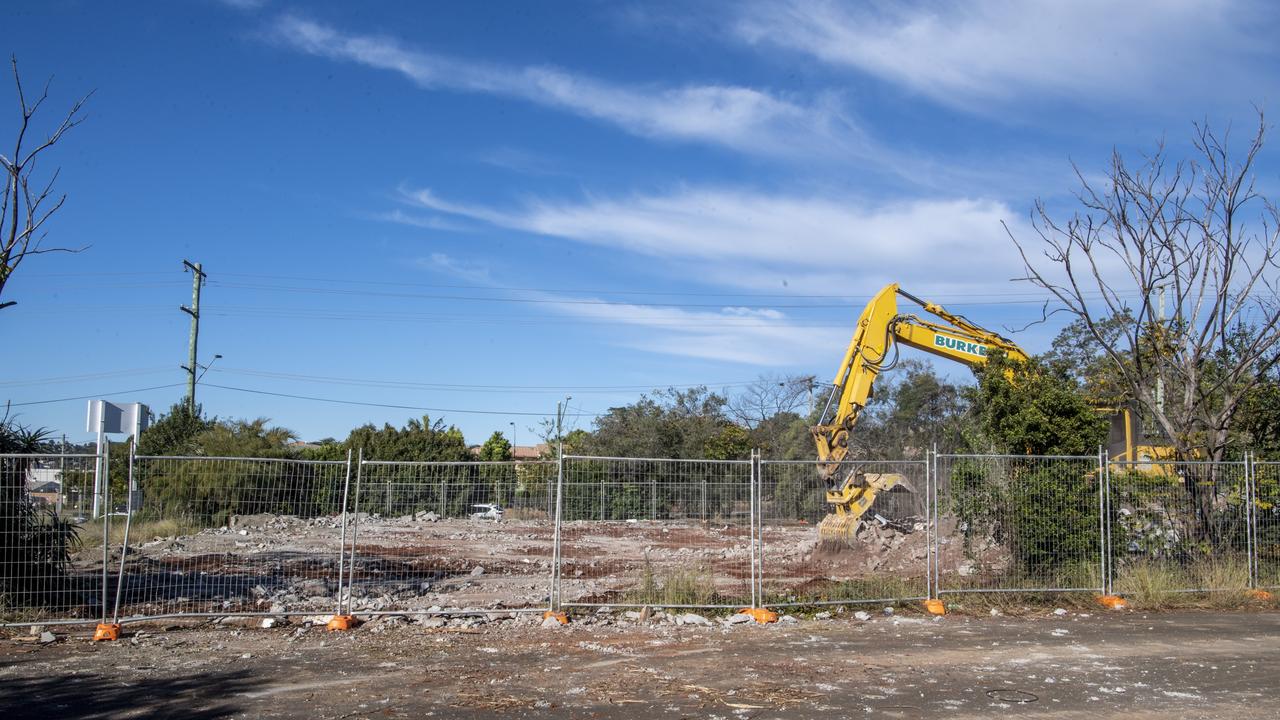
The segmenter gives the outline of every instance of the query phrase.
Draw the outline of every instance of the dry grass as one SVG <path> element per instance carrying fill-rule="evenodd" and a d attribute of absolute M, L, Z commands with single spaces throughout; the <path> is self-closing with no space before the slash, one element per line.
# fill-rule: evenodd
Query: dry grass
<path fill-rule="evenodd" d="M 703 567 L 673 570 L 659 576 L 646 556 L 644 568 L 642 569 L 639 587 L 627 593 L 624 597 L 624 602 L 633 604 L 669 607 L 685 605 L 703 605 L 718 604 L 719 599 L 711 572 Z"/>
<path fill-rule="evenodd" d="M 145 521 L 133 520 L 129 529 L 130 543 L 146 542 L 158 537 L 162 538 L 193 534 L 200 531 L 204 527 L 196 523 L 175 519 L 162 519 Z M 103 529 L 101 520 L 86 522 L 79 529 L 79 536 L 84 548 L 100 548 L 103 540 Z M 108 537 L 110 545 L 116 546 L 124 542 L 126 522 L 121 516 L 111 520 Z"/>
<path fill-rule="evenodd" d="M 1114 591 L 1125 598 L 1131 606 L 1137 609 L 1162 609 L 1188 607 L 1237 608 L 1253 602 L 1248 596 L 1248 567 L 1243 563 L 1228 559 L 1206 559 L 1187 566 L 1164 562 L 1147 562 L 1130 564 L 1122 569 L 1114 584 Z"/>
<path fill-rule="evenodd" d="M 518 520 L 522 521 L 533 520 L 549 520 L 549 515 L 546 510 L 526 507 L 520 507 L 516 508 L 505 508 L 503 511 L 503 520 Z"/>

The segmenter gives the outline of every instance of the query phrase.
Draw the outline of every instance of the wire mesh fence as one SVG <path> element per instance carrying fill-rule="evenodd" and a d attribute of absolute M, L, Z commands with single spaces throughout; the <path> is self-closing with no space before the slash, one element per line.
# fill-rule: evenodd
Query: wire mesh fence
<path fill-rule="evenodd" d="M 565 457 L 562 497 L 558 596 L 562 605 L 697 607 L 743 607 L 751 603 L 753 586 L 752 463 L 743 461 L 686 460 Z"/>
<path fill-rule="evenodd" d="M 1198 462 L 1110 463 L 1108 467 L 1108 526 L 1112 588 L 1123 595 L 1158 582 L 1163 590 L 1175 592 L 1210 591 L 1247 587 L 1249 583 L 1252 544 L 1249 501 L 1251 493 L 1247 463 L 1243 462 Z"/>
<path fill-rule="evenodd" d="M 841 482 L 852 473 L 856 481 L 865 482 L 867 475 L 898 475 L 892 490 L 881 494 L 845 541 L 821 539 L 818 524 L 833 510 L 824 497 L 829 484 L 812 461 L 762 461 L 760 471 L 761 579 L 764 603 L 773 606 L 867 602 L 928 597 L 929 554 L 927 468 L 926 461 L 886 461 L 845 463 L 835 475 Z"/>
<path fill-rule="evenodd" d="M 1157 586 L 1167 591 L 1215 591 L 1280 586 L 1280 462 L 1109 463 L 1102 457 L 935 455 L 928 460 L 853 463 L 841 470 L 898 479 L 894 489 L 883 492 L 843 542 L 824 542 L 819 533 L 829 483 L 811 461 L 736 461 L 569 457 L 560 462 L 413 462 L 138 456 L 0 455 L 0 622 L 89 622 L 116 615 L 131 620 L 177 615 L 491 613 L 589 606 L 723 607 L 817 605 L 913 599 L 962 592 L 1094 591 L 1133 595 Z"/>
<path fill-rule="evenodd" d="M 124 548 L 119 592 L 120 614 L 125 617 L 185 614 L 230 614 L 332 612 L 337 600 L 343 519 L 343 494 L 348 472 L 347 462 L 205 457 L 137 457 L 134 461 L 133 475 L 138 495 L 123 536 L 111 539 L 113 548 Z"/>
<path fill-rule="evenodd" d="M 1101 591 L 1104 587 L 1103 469 L 1100 456 L 1059 457 L 939 455 L 935 459 L 936 535 L 935 575 L 938 593 L 998 591 Z"/>
<path fill-rule="evenodd" d="M 1259 588 L 1280 588 L 1280 461 L 1256 461 L 1251 464 L 1251 523 L 1252 527 L 1251 548 L 1254 559 L 1254 581 Z"/>
<path fill-rule="evenodd" d="M 102 532 L 109 519 L 90 520 L 95 471 L 101 471 L 97 455 L 0 454 L 0 619 L 40 621 L 100 618 L 104 607 L 105 571 Z"/>
<path fill-rule="evenodd" d="M 513 609 L 522 610 L 547 609 L 553 556 L 554 516 L 547 510 L 557 476 L 556 462 L 408 462 L 362 461 L 351 503 L 351 551 L 345 586 L 350 592 L 350 609 L 357 613 L 439 613 Z"/>

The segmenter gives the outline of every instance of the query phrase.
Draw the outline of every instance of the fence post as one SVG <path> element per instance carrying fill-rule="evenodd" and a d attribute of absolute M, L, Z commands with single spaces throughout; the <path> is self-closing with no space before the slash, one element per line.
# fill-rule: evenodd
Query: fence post
<path fill-rule="evenodd" d="M 1247 560 L 1248 568 L 1248 583 L 1250 588 L 1257 588 L 1257 565 L 1255 535 L 1256 530 L 1254 492 L 1255 481 L 1253 456 L 1252 452 L 1245 452 L 1245 489 Z"/>
<path fill-rule="evenodd" d="M 756 535 L 757 525 L 756 499 L 757 459 L 757 450 L 752 449 L 750 461 L 749 496 L 749 532 L 751 596 L 750 607 L 755 608 L 760 607 L 757 598 L 758 563 Z"/>
<path fill-rule="evenodd" d="M 757 566 L 756 579 L 758 607 L 765 607 L 765 603 L 763 587 L 764 571 L 764 550 L 765 546 L 763 535 L 763 461 L 761 451 L 757 448 L 755 452 L 755 461 L 753 471 L 756 486 L 755 497 L 755 507 L 754 511 L 758 549 L 757 554 Z"/>
<path fill-rule="evenodd" d="M 1098 473 L 1097 477 L 1098 491 L 1099 521 L 1099 551 L 1101 595 L 1109 595 L 1108 569 L 1109 557 L 1109 548 L 1107 539 L 1109 523 L 1109 515 L 1107 511 L 1107 467 L 1105 449 L 1099 444 L 1098 451 Z"/>
<path fill-rule="evenodd" d="M 701 514 L 704 528 L 709 526 L 709 520 L 707 502 L 707 480 L 705 475 L 703 475 L 701 481 Z"/>
<path fill-rule="evenodd" d="M 127 560 L 128 546 L 133 510 L 133 489 L 135 485 L 134 467 L 136 448 L 136 438 L 131 437 L 130 442 L 127 468 L 126 493 L 127 497 L 126 514 L 126 522 L 122 544 L 113 615 L 112 624 L 119 624 L 120 608 L 125 570 L 125 565 Z"/>
<path fill-rule="evenodd" d="M 936 599 L 940 598 L 941 590 L 940 559 L 939 490 L 940 478 L 938 468 L 939 459 L 935 443 L 933 450 L 932 467 L 932 482 L 929 494 L 929 500 L 930 516 L 928 520 L 932 531 L 932 543 L 930 564 L 932 568 L 933 584 L 933 593 L 932 598 Z"/>
<path fill-rule="evenodd" d="M 95 501 L 101 499 L 100 509 L 102 510 L 101 518 L 103 527 L 102 560 L 102 624 L 107 624 L 109 587 L 108 580 L 109 553 L 110 497 L 108 475 L 110 448 L 109 441 L 101 444 L 101 452 L 96 460 L 101 468 L 101 481 L 100 492 L 96 494 Z"/>
<path fill-rule="evenodd" d="M 933 571 L 933 539 L 934 531 L 932 519 L 932 494 L 933 476 L 936 460 L 936 443 L 927 451 L 925 463 L 925 495 L 924 502 L 926 541 L 926 600 L 938 597 L 934 592 Z"/>
<path fill-rule="evenodd" d="M 335 615 L 342 615 L 342 592 L 344 576 L 346 540 L 347 512 L 351 471 L 352 452 L 349 448 L 342 497 L 340 548 L 339 561 L 337 566 L 338 572 L 338 585 L 337 589 Z"/>
<path fill-rule="evenodd" d="M 548 612 L 559 611 L 560 601 L 558 596 L 561 559 L 561 530 L 562 520 L 561 513 L 563 480 L 564 476 L 564 460 L 563 449 L 562 445 L 557 453 L 557 476 L 555 498 L 553 539 L 551 573 L 548 603 Z"/>
<path fill-rule="evenodd" d="M 354 567 L 357 550 L 359 508 L 363 462 L 363 447 L 358 450 L 356 469 L 356 475 L 355 496 L 353 506 L 353 522 L 351 548 L 348 558 L 349 573 L 346 585 L 347 605 L 346 615 L 351 615 L 354 583 Z"/>

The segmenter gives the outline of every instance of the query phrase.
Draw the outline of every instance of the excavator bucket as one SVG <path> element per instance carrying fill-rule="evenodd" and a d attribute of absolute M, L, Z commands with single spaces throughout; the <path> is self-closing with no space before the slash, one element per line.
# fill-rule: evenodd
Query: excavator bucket
<path fill-rule="evenodd" d="M 905 484 L 905 477 L 897 473 L 867 473 L 851 472 L 844 480 L 839 489 L 827 490 L 826 501 L 833 506 L 834 512 L 826 515 L 819 525 L 819 538 L 824 545 L 838 547 L 842 546 L 856 547 L 856 534 L 862 523 L 862 517 L 872 505 L 879 493 L 888 491 L 899 484 Z"/>

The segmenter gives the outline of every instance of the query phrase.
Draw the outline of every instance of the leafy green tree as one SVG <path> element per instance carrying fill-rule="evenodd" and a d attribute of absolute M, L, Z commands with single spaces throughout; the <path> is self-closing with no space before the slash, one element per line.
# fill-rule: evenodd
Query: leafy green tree
<path fill-rule="evenodd" d="M 979 384 L 967 392 L 985 439 L 991 443 L 990 449 L 1014 454 L 1035 455 L 1093 455 L 1106 439 L 1108 423 L 1088 402 L 1071 378 L 1035 360 L 1025 363 L 1014 361 L 997 352 L 988 357 L 987 365 L 975 369 Z"/>
<path fill-rule="evenodd" d="M 162 415 L 142 433 L 138 443 L 137 452 L 141 455 L 183 455 L 206 454 L 201 452 L 197 439 L 216 424 L 218 420 L 203 418 L 199 405 L 193 413 L 184 401 L 172 405 L 168 412 Z"/>
<path fill-rule="evenodd" d="M 479 452 L 478 459 L 482 461 L 508 461 L 512 459 L 512 445 L 504 436 L 501 432 L 495 431 L 485 442 L 481 447 Z"/>
<path fill-rule="evenodd" d="M 427 415 L 420 419 L 410 419 L 401 429 L 385 423 L 381 429 L 369 424 L 353 429 L 344 443 L 345 447 L 355 449 L 363 448 L 365 459 L 415 461 L 468 461 L 473 459 L 461 431 L 453 426 L 447 426 L 439 419 L 432 421 Z"/>
<path fill-rule="evenodd" d="M 987 365 L 975 369 L 979 384 L 967 392 L 978 424 L 974 450 L 1028 457 L 1004 460 L 962 461 L 953 467 L 947 501 L 965 528 L 965 549 L 972 549 L 974 539 L 988 535 L 1008 549 L 1015 568 L 1024 575 L 1060 579 L 1079 558 L 1095 556 L 1099 550 L 1098 475 L 1095 462 L 1045 459 L 1037 456 L 1094 455 L 1107 434 L 1107 422 L 1084 398 L 1077 383 L 1061 366 L 1051 367 L 1035 359 L 1025 363 L 1013 361 L 998 352 L 989 356 Z"/>
<path fill-rule="evenodd" d="M 897 369 L 885 374 L 878 380 L 875 393 L 861 414 L 851 439 L 859 457 L 878 459 L 905 459 L 921 457 L 936 444 L 941 452 L 952 452 L 960 447 L 972 421 L 969 412 L 969 399 L 962 388 L 945 380 L 937 374 L 930 364 L 917 360 L 903 360 Z"/>

